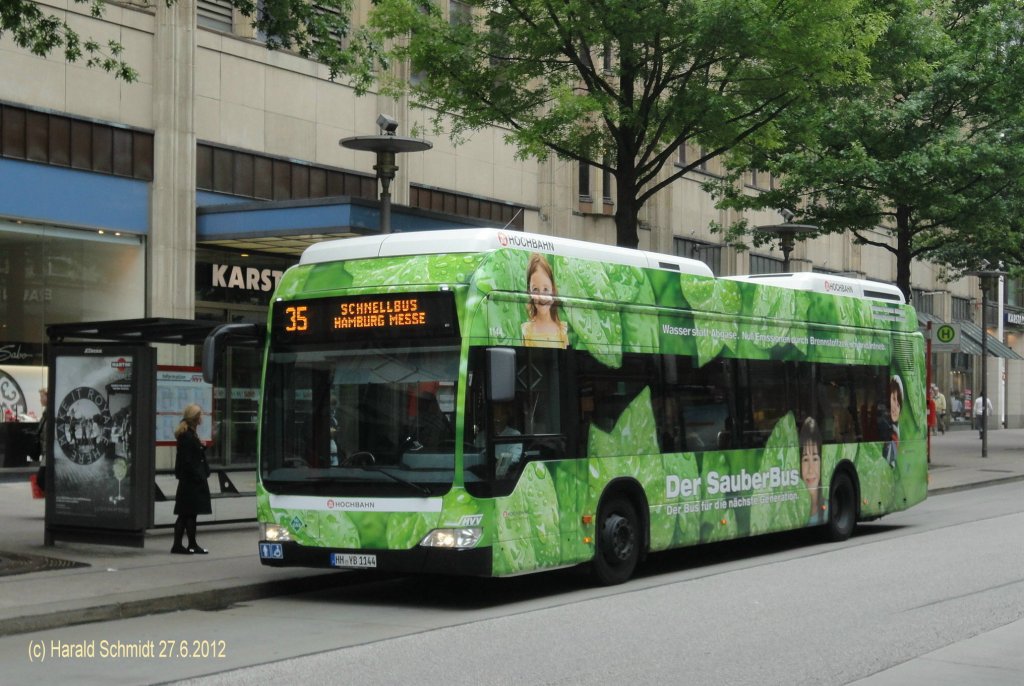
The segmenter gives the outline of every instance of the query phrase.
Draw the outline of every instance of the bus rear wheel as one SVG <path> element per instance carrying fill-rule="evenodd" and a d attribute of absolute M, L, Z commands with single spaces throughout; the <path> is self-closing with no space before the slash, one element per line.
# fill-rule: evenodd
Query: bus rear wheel
<path fill-rule="evenodd" d="M 615 496 L 607 501 L 600 510 L 596 535 L 596 548 L 592 568 L 593 577 L 600 585 L 616 585 L 624 582 L 631 577 L 638 563 L 642 538 L 639 518 L 633 505 L 629 500 L 621 496 Z"/>
<path fill-rule="evenodd" d="M 845 541 L 852 535 L 856 522 L 856 491 L 851 477 L 845 472 L 836 473 L 831 483 L 828 511 L 829 516 L 826 528 L 827 537 L 832 541 Z"/>

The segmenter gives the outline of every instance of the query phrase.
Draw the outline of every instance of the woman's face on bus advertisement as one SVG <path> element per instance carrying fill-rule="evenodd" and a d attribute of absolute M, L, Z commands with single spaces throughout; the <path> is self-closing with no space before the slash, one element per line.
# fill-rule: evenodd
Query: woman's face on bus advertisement
<path fill-rule="evenodd" d="M 549 308 L 553 301 L 554 287 L 552 281 L 544 271 L 540 269 L 536 269 L 531 275 L 529 281 L 529 290 L 534 305 L 538 308 Z"/>
<path fill-rule="evenodd" d="M 813 442 L 809 442 L 802 445 L 801 450 L 801 476 L 808 488 L 818 488 L 820 481 L 820 451 L 818 445 Z"/>
<path fill-rule="evenodd" d="M 900 395 L 897 389 L 893 389 L 890 393 L 890 416 L 893 423 L 898 422 L 901 411 Z"/>

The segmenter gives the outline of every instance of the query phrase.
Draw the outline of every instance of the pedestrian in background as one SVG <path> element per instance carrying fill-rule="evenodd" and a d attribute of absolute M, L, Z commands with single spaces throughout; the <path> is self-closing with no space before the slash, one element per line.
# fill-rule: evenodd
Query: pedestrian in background
<path fill-rule="evenodd" d="M 937 428 L 937 412 L 935 398 L 933 389 L 929 389 L 927 400 L 927 422 L 928 430 L 930 435 L 935 435 Z"/>
<path fill-rule="evenodd" d="M 957 421 L 961 419 L 963 412 L 963 402 L 957 392 L 953 392 L 950 401 L 950 408 L 953 420 Z"/>
<path fill-rule="evenodd" d="M 202 423 L 202 411 L 199 405 L 189 404 L 184 408 L 182 419 L 175 431 L 177 446 L 175 465 L 175 473 L 178 483 L 175 499 L 174 513 L 178 515 L 174 528 L 174 541 L 171 552 L 177 554 L 207 554 L 207 550 L 199 546 L 196 540 L 197 517 L 201 514 L 210 514 L 212 510 L 208 479 L 210 471 L 205 455 L 205 447 L 197 435 L 197 427 Z M 183 537 L 186 533 L 188 537 L 188 547 L 183 546 Z"/>
<path fill-rule="evenodd" d="M 42 408 L 40 419 L 37 426 L 36 449 L 39 462 L 39 467 L 37 473 L 37 485 L 40 491 L 45 493 L 47 472 L 46 467 L 49 448 L 50 425 L 51 421 L 48 411 L 48 390 L 45 386 L 39 389 L 39 397 Z"/>
<path fill-rule="evenodd" d="M 976 428 L 979 432 L 979 439 L 983 438 L 988 419 L 992 415 L 993 407 L 989 398 L 979 394 L 975 400 L 973 405 Z"/>
<path fill-rule="evenodd" d="M 947 403 L 946 398 L 938 387 L 934 386 L 935 405 L 938 418 L 938 429 L 940 433 L 944 435 L 948 426 Z"/>

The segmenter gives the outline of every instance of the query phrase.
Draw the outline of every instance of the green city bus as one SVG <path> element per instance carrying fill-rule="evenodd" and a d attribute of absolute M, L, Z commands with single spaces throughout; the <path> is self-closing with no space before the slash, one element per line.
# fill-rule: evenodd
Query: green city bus
<path fill-rule="evenodd" d="M 311 246 L 279 282 L 267 325 L 259 441 L 257 502 L 260 560 L 268 565 L 487 576 L 506 576 L 587 564 L 599 584 L 623 583 L 649 552 L 815 526 L 833 541 L 847 539 L 857 523 L 922 502 L 927 492 L 925 360 L 915 312 L 892 285 L 813 272 L 716 278 L 704 264 L 690 259 L 507 230 L 466 229 L 401 233 L 330 241 Z"/>

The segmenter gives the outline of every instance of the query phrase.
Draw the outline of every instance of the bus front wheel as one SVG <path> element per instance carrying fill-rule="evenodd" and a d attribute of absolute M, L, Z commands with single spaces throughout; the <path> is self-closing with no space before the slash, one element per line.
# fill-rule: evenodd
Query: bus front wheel
<path fill-rule="evenodd" d="M 828 511 L 829 515 L 826 530 L 829 539 L 836 542 L 846 540 L 852 535 L 856 522 L 856 491 L 852 479 L 846 472 L 841 471 L 835 474 L 831 484 Z"/>
<path fill-rule="evenodd" d="M 621 496 L 615 496 L 606 502 L 601 509 L 596 534 L 596 548 L 592 568 L 594 578 L 600 585 L 613 585 L 622 583 L 631 577 L 638 563 L 642 538 L 638 516 L 634 507 L 629 500 Z"/>

